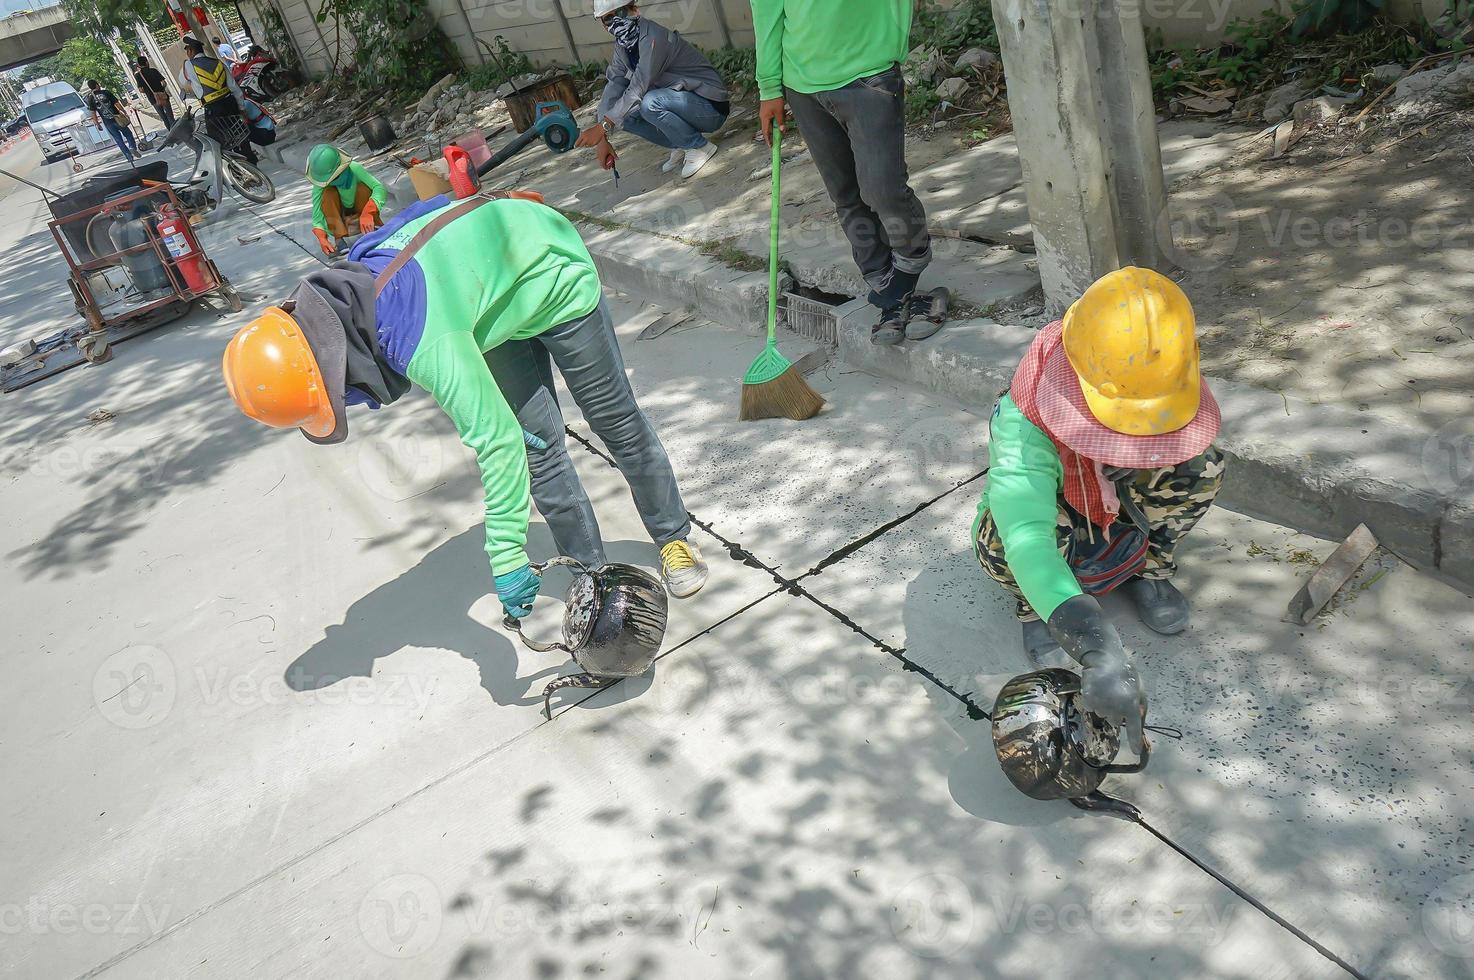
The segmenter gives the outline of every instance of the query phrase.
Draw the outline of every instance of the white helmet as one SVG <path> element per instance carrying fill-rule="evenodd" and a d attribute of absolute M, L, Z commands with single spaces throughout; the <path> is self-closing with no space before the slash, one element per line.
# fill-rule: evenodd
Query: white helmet
<path fill-rule="evenodd" d="M 594 0 L 594 16 L 598 17 L 602 17 L 617 10 L 630 5 L 633 0 Z"/>

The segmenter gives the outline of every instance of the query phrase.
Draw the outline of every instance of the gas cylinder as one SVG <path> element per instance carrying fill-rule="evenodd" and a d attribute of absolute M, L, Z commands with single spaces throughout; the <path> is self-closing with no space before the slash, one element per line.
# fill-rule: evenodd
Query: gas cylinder
<path fill-rule="evenodd" d="M 141 249 L 121 256 L 120 262 L 128 273 L 137 292 L 145 296 L 170 288 L 170 282 L 166 272 L 156 253 L 151 249 Z M 129 214 L 116 216 L 109 231 L 109 236 L 115 248 L 121 253 L 150 243 L 147 208 L 139 204 L 134 206 Z"/>
<path fill-rule="evenodd" d="M 170 205 L 166 205 L 160 209 L 161 218 L 157 230 L 187 287 L 191 292 L 202 293 L 208 290 L 212 285 L 206 271 L 203 253 L 197 247 L 186 218 Z"/>

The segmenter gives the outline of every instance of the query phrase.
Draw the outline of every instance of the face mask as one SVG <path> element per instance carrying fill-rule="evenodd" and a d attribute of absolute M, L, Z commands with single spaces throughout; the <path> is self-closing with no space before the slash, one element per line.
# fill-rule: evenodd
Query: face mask
<path fill-rule="evenodd" d="M 347 189 L 353 185 L 355 177 L 350 169 L 346 169 L 332 182 L 335 187 L 342 189 Z"/>
<path fill-rule="evenodd" d="M 620 15 L 611 18 L 605 27 L 613 37 L 618 45 L 628 51 L 632 51 L 637 47 L 639 39 L 639 30 L 636 18 Z"/>

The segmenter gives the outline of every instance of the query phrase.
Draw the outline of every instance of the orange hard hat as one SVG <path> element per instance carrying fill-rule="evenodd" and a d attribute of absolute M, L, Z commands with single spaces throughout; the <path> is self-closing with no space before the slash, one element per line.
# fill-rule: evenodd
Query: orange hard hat
<path fill-rule="evenodd" d="M 270 307 L 240 330 L 230 342 L 223 355 L 223 375 L 231 397 L 246 416 L 273 427 L 299 428 L 314 442 L 331 438 L 340 424 L 315 355 L 300 326 L 290 314 L 278 307 Z"/>

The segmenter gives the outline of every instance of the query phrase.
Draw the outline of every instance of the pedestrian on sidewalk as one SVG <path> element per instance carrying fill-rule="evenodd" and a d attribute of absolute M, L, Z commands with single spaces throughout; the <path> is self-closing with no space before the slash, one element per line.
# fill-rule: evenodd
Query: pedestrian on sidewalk
<path fill-rule="evenodd" d="M 172 101 L 164 77 L 160 71 L 150 65 L 146 57 L 140 54 L 136 59 L 133 69 L 133 74 L 137 87 L 157 110 L 165 131 L 173 126 L 176 118 L 172 106 Z"/>
<path fill-rule="evenodd" d="M 946 289 L 917 292 L 918 281 L 933 257 L 925 210 L 909 184 L 904 142 L 905 102 L 901 63 L 906 59 L 913 4 L 907 0 L 751 0 L 757 43 L 757 72 L 762 136 L 771 143 L 773 126 L 783 131 L 785 104 L 790 107 L 836 210 L 869 294 L 866 299 L 881 312 L 871 340 L 885 346 L 932 336 L 945 320 L 948 298 Z"/>
<path fill-rule="evenodd" d="M 86 106 L 92 111 L 94 125 L 102 127 L 107 131 L 130 164 L 134 161 L 138 151 L 135 139 L 127 120 L 125 107 L 109 90 L 102 88 L 98 79 L 88 79 L 86 84 L 89 91 L 85 99 Z"/>
<path fill-rule="evenodd" d="M 594 14 L 615 39 L 614 55 L 607 71 L 607 80 L 594 122 L 580 134 L 576 146 L 597 148 L 601 164 L 609 170 L 618 158 L 607 137 L 616 127 L 671 151 L 661 170 L 665 174 L 680 166 L 682 178 L 692 177 L 712 159 L 718 147 L 705 137 L 723 125 L 731 109 L 726 83 L 709 60 L 694 46 L 677 33 L 641 15 L 637 4 L 613 0 L 595 0 Z"/>
<path fill-rule="evenodd" d="M 211 44 L 219 58 L 229 66 L 233 67 L 240 62 L 240 58 L 234 46 L 217 36 L 211 36 Z"/>
<path fill-rule="evenodd" d="M 486 546 L 498 596 L 509 616 L 526 617 L 540 588 L 526 552 L 529 490 L 561 553 L 593 569 L 607 562 L 597 520 L 565 446 L 565 429 L 551 371 L 555 364 L 591 427 L 624 475 L 648 532 L 661 550 L 661 575 L 671 595 L 689 597 L 703 586 L 709 570 L 689 536 L 692 527 L 664 447 L 634 398 L 593 261 L 573 225 L 534 195 L 514 193 L 494 200 L 482 195 L 456 203 L 444 196 L 410 206 L 385 227 L 356 242 L 345 263 L 308 275 L 283 305 L 270 308 L 236 335 L 224 354 L 224 376 L 232 397 L 245 415 L 272 426 L 300 429 L 309 440 L 331 445 L 347 438 L 346 405 L 378 407 L 401 398 L 412 382 L 427 390 L 447 413 L 479 464 L 485 493 Z"/>
<path fill-rule="evenodd" d="M 1094 678 L 1099 688 L 1138 689 L 1133 666 L 1114 627 L 1104 616 L 1095 597 L 1121 587 L 1150 629 L 1168 635 L 1184 631 L 1190 620 L 1189 602 L 1173 584 L 1176 548 L 1214 502 L 1222 481 L 1225 457 L 1212 443 L 1220 427 L 1219 409 L 1200 373 L 1194 314 L 1187 298 L 1175 283 L 1153 270 L 1128 267 L 1100 278 L 1059 320 L 1040 331 L 995 407 L 990 425 L 990 468 L 972 537 L 983 570 L 1015 599 L 1026 651 L 1037 666 L 1053 665 L 1061 648 L 1086 667 L 1086 695 Z M 1120 722 L 1123 704 L 1098 699 L 1090 709 Z"/>

